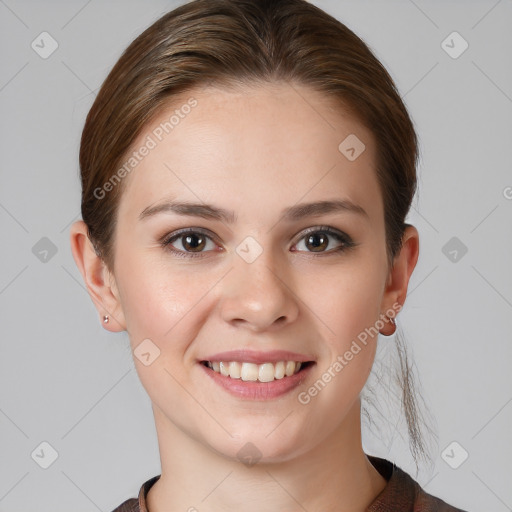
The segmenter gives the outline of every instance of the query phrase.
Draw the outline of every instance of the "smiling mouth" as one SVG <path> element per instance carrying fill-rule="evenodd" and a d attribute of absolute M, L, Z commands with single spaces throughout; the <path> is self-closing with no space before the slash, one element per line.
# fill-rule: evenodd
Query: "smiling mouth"
<path fill-rule="evenodd" d="M 276 380 L 285 379 L 302 371 L 315 362 L 311 361 L 305 362 L 285 361 L 281 361 L 274 363 L 269 362 L 261 364 L 234 361 L 224 362 L 219 362 L 201 361 L 202 364 L 213 371 L 231 379 L 238 379 L 243 381 L 262 382 L 264 383 Z"/>

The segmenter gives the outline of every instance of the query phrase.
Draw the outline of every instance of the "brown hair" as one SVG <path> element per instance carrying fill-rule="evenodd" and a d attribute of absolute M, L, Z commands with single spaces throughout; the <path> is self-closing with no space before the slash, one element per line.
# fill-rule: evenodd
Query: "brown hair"
<path fill-rule="evenodd" d="M 331 98 L 333 103 L 351 110 L 374 135 L 377 146 L 377 177 L 383 198 L 386 236 L 386 249 L 390 268 L 401 247 L 406 217 L 416 190 L 417 139 L 412 122 L 391 77 L 366 44 L 345 25 L 305 0 L 195 0 L 179 7 L 161 17 L 134 40 L 123 53 L 105 80 L 87 117 L 81 139 L 80 158 L 82 193 L 81 211 L 94 247 L 110 269 L 114 269 L 113 252 L 117 208 L 123 188 L 122 181 L 101 198 L 96 194 L 113 175 L 136 138 L 158 112 L 180 93 L 208 84 L 223 86 L 285 81 L 309 86 Z M 400 357 L 399 378 L 413 455 L 424 454 L 424 447 L 419 428 L 414 386 L 405 349 L 397 339 L 397 346 Z"/>

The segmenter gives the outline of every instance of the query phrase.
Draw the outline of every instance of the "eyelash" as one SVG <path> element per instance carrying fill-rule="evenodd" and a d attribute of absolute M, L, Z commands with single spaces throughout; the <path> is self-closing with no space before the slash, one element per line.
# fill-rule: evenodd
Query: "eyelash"
<path fill-rule="evenodd" d="M 340 247 L 323 252 L 315 253 L 311 251 L 306 251 L 317 256 L 332 255 L 336 253 L 344 252 L 353 248 L 357 245 L 349 236 L 328 226 L 319 226 L 306 230 L 303 234 L 301 238 L 297 241 L 295 245 L 308 235 L 316 233 L 323 233 L 331 236 L 341 243 Z M 193 258 L 204 257 L 205 252 L 192 253 L 176 249 L 172 247 L 171 243 L 189 234 L 200 234 L 205 236 L 215 242 L 214 238 L 204 230 L 200 228 L 188 228 L 166 236 L 160 240 L 160 245 L 178 257 L 187 258 Z"/>

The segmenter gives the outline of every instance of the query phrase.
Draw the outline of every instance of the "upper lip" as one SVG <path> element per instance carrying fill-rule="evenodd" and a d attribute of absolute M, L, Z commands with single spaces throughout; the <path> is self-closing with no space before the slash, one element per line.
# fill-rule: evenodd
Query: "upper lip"
<path fill-rule="evenodd" d="M 269 362 L 273 363 L 281 361 L 287 361 L 304 362 L 313 361 L 313 357 L 293 352 L 282 350 L 263 351 L 245 350 L 234 350 L 214 354 L 203 359 L 200 361 L 219 362 L 232 362 L 230 361 L 246 362 L 258 364 Z"/>

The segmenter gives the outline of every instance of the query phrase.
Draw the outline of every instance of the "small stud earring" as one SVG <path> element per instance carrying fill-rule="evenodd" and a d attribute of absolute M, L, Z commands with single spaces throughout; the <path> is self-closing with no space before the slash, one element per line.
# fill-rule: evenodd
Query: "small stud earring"
<path fill-rule="evenodd" d="M 105 323 L 105 324 L 109 322 L 109 317 L 108 315 L 104 315 L 103 318 L 103 323 Z"/>

